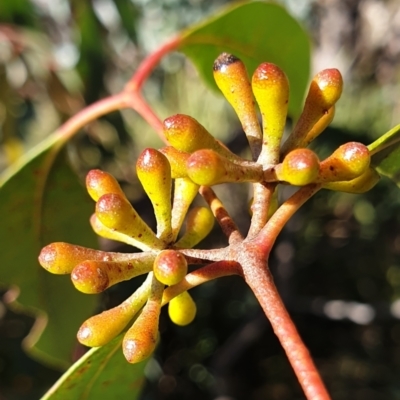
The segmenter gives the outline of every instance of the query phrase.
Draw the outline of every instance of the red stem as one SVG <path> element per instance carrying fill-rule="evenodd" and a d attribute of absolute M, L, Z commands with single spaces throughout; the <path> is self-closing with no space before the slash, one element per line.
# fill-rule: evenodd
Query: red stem
<path fill-rule="evenodd" d="M 139 66 L 135 73 L 125 86 L 125 91 L 134 92 L 140 90 L 143 84 L 155 67 L 165 55 L 172 51 L 177 49 L 181 43 L 182 40 L 180 36 L 176 36 L 167 42 L 157 50 L 148 56 Z"/>
<path fill-rule="evenodd" d="M 308 400 L 329 400 L 330 397 L 318 372 L 307 348 L 303 342 L 292 320 L 285 307 L 274 283 L 272 276 L 266 263 L 265 258 L 255 244 L 251 249 L 247 246 L 247 254 L 250 256 L 243 255 L 242 265 L 244 277 L 246 281 L 258 300 L 271 324 L 273 329 L 281 344 L 285 352 L 303 390 Z"/>
<path fill-rule="evenodd" d="M 297 210 L 321 188 L 321 185 L 317 184 L 311 184 L 313 185 L 304 186 L 295 193 L 281 205 L 268 221 L 266 225 L 252 241 L 252 242 L 257 244 L 264 254 L 264 258 L 267 258 L 277 237 L 285 225 Z"/>
<path fill-rule="evenodd" d="M 55 135 L 60 135 L 62 144 L 63 143 L 68 140 L 87 124 L 100 117 L 111 112 L 116 111 L 129 105 L 127 97 L 123 92 L 98 101 L 86 107 L 65 122 L 60 128 L 55 131 Z"/>
<path fill-rule="evenodd" d="M 224 260 L 222 261 L 216 262 L 203 267 L 191 272 L 179 283 L 165 289 L 163 297 L 162 305 L 166 304 L 173 298 L 184 292 L 193 288 L 194 287 L 212 280 L 222 277 L 234 275 L 242 275 L 242 271 L 240 266 L 237 262 Z"/>

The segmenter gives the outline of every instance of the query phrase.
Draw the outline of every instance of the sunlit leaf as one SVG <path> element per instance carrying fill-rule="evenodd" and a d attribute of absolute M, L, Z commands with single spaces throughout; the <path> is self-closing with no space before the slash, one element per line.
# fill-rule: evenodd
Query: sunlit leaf
<path fill-rule="evenodd" d="M 308 35 L 295 19 L 282 7 L 276 4 L 263 2 L 250 2 L 231 7 L 222 14 L 182 33 L 182 40 L 179 50 L 186 54 L 194 63 L 203 77 L 214 89 L 218 90 L 214 82 L 212 71 L 212 66 L 214 61 L 220 53 L 225 52 L 233 54 L 242 59 L 251 75 L 261 62 L 274 62 L 286 72 L 290 82 L 290 94 L 289 111 L 294 117 L 300 113 L 305 92 L 309 78 L 310 66 L 310 41 Z"/>
<path fill-rule="evenodd" d="M 129 364 L 124 357 L 121 346 L 122 334 L 108 344 L 102 347 L 92 349 L 87 353 L 62 376 L 41 400 L 63 400 L 67 399 L 82 400 L 96 400 L 100 399 L 109 400 L 133 400 L 137 399 L 139 395 L 144 382 L 144 375 L 143 371 L 147 361 L 136 364 Z"/>
<path fill-rule="evenodd" d="M 372 164 L 377 168 L 378 172 L 389 177 L 398 184 L 400 184 L 400 125 L 397 125 L 368 146 L 369 149 L 372 155 Z"/>
<path fill-rule="evenodd" d="M 90 227 L 88 219 L 93 209 L 93 204 L 66 161 L 65 153 L 56 149 L 57 137 L 52 136 L 48 140 L 32 151 L 15 167 L 8 171 L 0 181 L 0 241 L 2 250 L 0 254 L 0 283 L 11 287 L 5 298 L 13 305 L 37 316 L 37 322 L 24 344 L 34 356 L 50 363 L 64 367 L 71 363 L 76 333 L 82 321 L 91 314 L 96 297 L 78 293 L 71 284 L 69 276 L 58 276 L 52 275 L 40 267 L 37 259 L 42 246 L 54 241 L 65 241 L 91 247 L 97 246 L 95 236 Z"/>

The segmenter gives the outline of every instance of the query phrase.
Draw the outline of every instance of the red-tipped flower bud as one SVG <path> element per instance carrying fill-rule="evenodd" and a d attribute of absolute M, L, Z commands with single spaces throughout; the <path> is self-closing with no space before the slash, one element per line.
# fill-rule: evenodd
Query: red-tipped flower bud
<path fill-rule="evenodd" d="M 125 196 L 118 182 L 113 176 L 106 172 L 96 169 L 89 171 L 86 177 L 86 186 L 89 194 L 93 200 L 97 201 L 101 196 L 105 194 L 112 193 L 120 194 L 121 196 Z"/>
<path fill-rule="evenodd" d="M 137 363 L 146 359 L 152 354 L 156 346 L 157 339 L 159 318 L 161 306 L 161 302 L 164 286 L 154 278 L 153 279 L 151 293 L 149 298 L 141 313 L 133 325 L 127 332 L 124 337 L 122 346 L 124 355 L 128 362 L 133 363 Z"/>
<path fill-rule="evenodd" d="M 129 202 L 123 196 L 116 194 L 104 194 L 98 201 L 96 205 L 96 216 L 106 227 L 131 237 L 136 240 L 145 244 L 152 249 L 161 249 L 166 245 L 159 239 L 156 236 L 150 228 L 141 218 Z"/>
<path fill-rule="evenodd" d="M 171 176 L 173 179 L 187 177 L 186 164 L 187 161 L 190 156 L 190 153 L 178 150 L 171 146 L 168 146 L 161 149 L 160 148 L 160 152 L 165 155 L 168 160 L 170 164 L 171 170 Z"/>
<path fill-rule="evenodd" d="M 81 262 L 87 260 L 103 260 L 109 258 L 109 253 L 102 251 L 95 250 L 62 242 L 56 242 L 48 245 L 43 248 L 39 256 L 39 264 L 48 271 L 54 274 L 67 274 L 71 273 L 75 266 Z"/>
<path fill-rule="evenodd" d="M 217 140 L 195 119 L 186 115 L 178 114 L 167 118 L 164 122 L 164 134 L 169 143 L 178 150 L 190 153 L 202 149 L 211 149 L 229 159 L 234 160 L 240 159 L 240 157 L 231 152 L 221 142 Z"/>
<path fill-rule="evenodd" d="M 210 186 L 222 183 L 235 182 L 257 182 L 261 181 L 263 177 L 262 166 L 259 164 L 246 162 L 241 165 L 231 161 L 212 150 L 205 149 L 197 151 L 191 155 L 187 162 L 187 167 L 188 175 L 192 181 L 200 185 Z"/>
<path fill-rule="evenodd" d="M 80 291 L 84 293 L 91 294 L 99 293 L 116 284 L 151 271 L 153 263 L 154 257 L 148 255 L 143 257 L 135 259 L 123 261 L 85 261 L 77 265 L 73 270 L 71 274 L 71 279 L 75 287 Z"/>
<path fill-rule="evenodd" d="M 182 254 L 177 251 L 173 250 L 162 250 L 157 256 L 154 262 L 153 269 L 154 274 L 157 279 L 162 283 L 170 286 L 179 283 L 186 275 L 188 270 L 188 266 L 185 258 Z"/>
<path fill-rule="evenodd" d="M 286 75 L 277 65 L 270 63 L 262 63 L 255 71 L 252 78 L 252 84 L 253 92 L 259 106 L 262 115 L 263 123 L 263 142 L 265 154 L 273 154 L 273 160 L 267 160 L 271 163 L 279 161 L 279 151 L 280 141 L 284 131 L 286 120 L 289 98 L 289 83 Z"/>
<path fill-rule="evenodd" d="M 215 60 L 213 68 L 215 82 L 225 97 L 234 109 L 240 120 L 244 131 L 246 134 L 253 151 L 254 146 L 259 146 L 261 141 L 261 132 L 254 104 L 254 100 L 250 83 L 245 66 L 239 58 L 227 53 L 223 53 Z M 258 155 L 253 154 L 254 158 Z"/>
<path fill-rule="evenodd" d="M 148 277 L 138 290 L 122 303 L 116 307 L 110 309 L 92 317 L 85 321 L 80 328 L 77 334 L 77 337 L 80 343 L 90 347 L 99 347 L 108 343 L 118 335 L 127 325 L 146 302 L 150 292 L 150 287 L 152 276 L 150 273 Z"/>
<path fill-rule="evenodd" d="M 284 181 L 296 186 L 303 186 L 315 182 L 319 172 L 319 160 L 316 154 L 312 151 L 308 149 L 295 149 L 288 154 L 283 161 L 282 164 L 276 167 L 276 174 L 279 180 Z"/>
<path fill-rule="evenodd" d="M 170 164 L 165 156 L 157 150 L 148 148 L 143 151 L 137 160 L 136 169 L 138 177 L 153 206 L 155 216 L 157 223 L 157 236 L 168 244 L 172 239 L 171 218 L 171 188 L 172 184 Z"/>
<path fill-rule="evenodd" d="M 336 69 L 325 69 L 317 74 L 312 81 L 310 87 L 306 100 L 303 111 L 293 131 L 283 146 L 281 152 L 284 156 L 290 151 L 296 148 L 303 146 L 306 137 L 310 131 L 318 121 L 326 115 L 340 97 L 343 86 L 343 81 L 340 72 Z"/>
<path fill-rule="evenodd" d="M 363 174 L 368 168 L 370 164 L 370 154 L 368 148 L 363 144 L 356 142 L 350 142 L 341 146 L 330 156 L 320 163 L 320 171 L 318 181 L 323 183 L 328 182 L 344 181 L 351 180 Z"/>

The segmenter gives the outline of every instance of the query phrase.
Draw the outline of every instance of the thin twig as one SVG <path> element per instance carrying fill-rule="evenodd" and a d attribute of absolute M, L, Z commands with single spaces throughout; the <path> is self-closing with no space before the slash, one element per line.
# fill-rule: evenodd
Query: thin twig
<path fill-rule="evenodd" d="M 329 400 L 330 397 L 309 353 L 283 303 L 274 283 L 264 257 L 257 257 L 257 246 L 250 251 L 247 248 L 247 258 L 241 262 L 243 270 L 244 278 L 257 298 L 271 324 L 274 331 L 285 351 L 291 365 L 308 400 Z"/>
<path fill-rule="evenodd" d="M 178 284 L 168 287 L 164 292 L 162 304 L 163 305 L 167 304 L 170 300 L 183 292 L 191 289 L 194 287 L 207 282 L 211 280 L 226 276 L 235 275 L 242 275 L 242 270 L 239 263 L 232 261 L 220 261 L 208 265 L 198 269 L 186 275 L 186 277 Z"/>
<path fill-rule="evenodd" d="M 250 228 L 248 233 L 247 238 L 250 239 L 254 238 L 261 230 L 265 225 L 268 219 L 268 212 L 274 190 L 275 190 L 276 184 L 272 183 L 267 183 L 263 182 L 253 184 L 253 203 L 251 207 L 253 215 L 252 216 Z"/>
<path fill-rule="evenodd" d="M 222 203 L 218 198 L 214 191 L 210 187 L 206 186 L 200 186 L 199 192 L 208 204 L 223 232 L 227 237 L 230 245 L 231 244 L 243 241 L 243 237 L 240 232 L 237 226 Z"/>
<path fill-rule="evenodd" d="M 252 241 L 263 249 L 265 257 L 268 255 L 278 235 L 289 220 L 297 210 L 321 188 L 321 184 L 312 184 L 303 187 L 283 203 L 272 216 L 264 227 Z"/>

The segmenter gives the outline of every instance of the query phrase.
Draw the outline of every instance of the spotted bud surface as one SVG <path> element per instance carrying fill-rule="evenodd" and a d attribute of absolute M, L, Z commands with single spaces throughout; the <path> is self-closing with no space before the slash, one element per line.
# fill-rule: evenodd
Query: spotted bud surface
<path fill-rule="evenodd" d="M 340 72 L 336 69 L 325 69 L 317 74 L 313 79 L 306 99 L 303 111 L 292 133 L 282 147 L 281 153 L 285 155 L 290 151 L 302 145 L 307 135 L 317 122 L 326 115 L 340 97 L 343 86 L 343 81 Z"/>
<path fill-rule="evenodd" d="M 141 313 L 132 326 L 126 333 L 124 337 L 122 346 L 124 355 L 128 362 L 133 363 L 137 363 L 146 359 L 153 353 L 156 346 L 158 331 L 159 318 L 161 306 L 161 302 L 164 286 L 154 278 L 152 284 L 151 293 L 149 298 Z"/>
<path fill-rule="evenodd" d="M 213 67 L 214 78 L 217 85 L 225 97 L 234 109 L 239 118 L 245 133 L 249 140 L 250 145 L 256 144 L 261 141 L 261 132 L 257 117 L 251 85 L 244 63 L 240 59 L 233 55 L 226 53 L 222 53 L 215 61 Z M 255 159 L 256 154 L 253 155 Z"/>
<path fill-rule="evenodd" d="M 159 253 L 154 261 L 153 270 L 155 277 L 162 283 L 169 286 L 179 283 L 186 275 L 188 270 L 188 266 L 185 258 L 182 254 L 177 251 L 173 250 L 164 250 Z"/>
<path fill-rule="evenodd" d="M 261 112 L 263 123 L 263 144 L 266 151 L 274 153 L 274 160 L 268 160 L 271 162 L 278 162 L 279 158 L 279 149 L 281 138 L 283 134 L 286 121 L 289 98 L 289 82 L 285 73 L 277 66 L 271 63 L 262 63 L 255 71 L 252 78 L 252 84 L 253 92 Z"/>
<path fill-rule="evenodd" d="M 154 149 L 148 148 L 143 151 L 137 160 L 136 169 L 138 177 L 153 206 L 155 216 L 157 223 L 157 236 L 168 244 L 172 239 L 171 216 L 171 190 L 172 186 L 171 169 L 169 162 L 165 155 Z"/>
<path fill-rule="evenodd" d="M 190 153 L 178 150 L 171 146 L 168 146 L 161 149 L 160 148 L 160 152 L 165 155 L 169 162 L 171 169 L 171 176 L 173 179 L 187 177 L 186 164 L 187 161 L 190 156 Z"/>
<path fill-rule="evenodd" d="M 348 181 L 342 181 L 325 183 L 322 187 L 326 189 L 343 192 L 359 194 L 364 193 L 368 191 L 374 187 L 380 180 L 380 176 L 378 172 L 374 168 L 370 167 L 362 174 L 356 178 Z"/>
<path fill-rule="evenodd" d="M 195 119 L 189 116 L 181 114 L 177 114 L 168 118 L 164 121 L 164 134 L 169 144 L 181 151 L 192 153 L 197 150 L 204 149 L 211 149 L 231 160 L 237 160 L 239 157 L 226 148 L 221 142 L 217 140 Z"/>
<path fill-rule="evenodd" d="M 208 208 L 204 207 L 195 207 L 189 211 L 187 216 L 186 227 L 186 232 L 179 240 L 175 245 L 178 248 L 192 248 L 206 237 L 211 231 L 214 225 L 214 217 L 212 213 Z"/>
<path fill-rule="evenodd" d="M 107 227 L 97 218 L 96 214 L 93 214 L 90 219 L 90 223 L 93 230 L 98 236 L 108 239 L 128 244 L 133 246 L 144 251 L 152 250 L 152 247 L 146 244 L 127 235 Z"/>
<path fill-rule="evenodd" d="M 363 174 L 369 168 L 370 162 L 370 154 L 368 148 L 363 144 L 356 142 L 350 142 L 341 146 L 330 156 L 320 163 L 320 171 L 318 181 L 322 183 L 329 182 L 344 181 L 351 180 Z"/>
<path fill-rule="evenodd" d="M 125 196 L 118 182 L 113 176 L 106 172 L 96 169 L 89 171 L 86 177 L 86 185 L 88 192 L 92 199 L 96 201 L 103 195 L 109 193 L 115 193 Z"/>
<path fill-rule="evenodd" d="M 102 224 L 108 228 L 131 237 L 137 241 L 144 243 L 151 248 L 156 249 L 160 249 L 164 247 L 164 243 L 159 239 L 156 236 L 150 228 L 141 218 L 126 198 L 118 194 L 112 194 L 104 194 L 98 201 L 96 205 L 96 216 Z"/>
<path fill-rule="evenodd" d="M 276 174 L 279 180 L 284 181 L 296 186 L 303 186 L 315 182 L 319 173 L 320 162 L 316 154 L 311 150 L 303 148 L 304 149 L 296 149 L 287 154 L 282 163 L 276 167 Z"/>
<path fill-rule="evenodd" d="M 48 245 L 43 248 L 39 256 L 39 264 L 48 271 L 54 274 L 67 274 L 71 273 L 75 266 L 81 262 L 87 260 L 102 260 L 105 258 L 109 257 L 109 253 L 101 251 L 90 249 L 83 247 L 62 242 L 56 242 Z"/>
<path fill-rule="evenodd" d="M 242 165 L 231 161 L 212 150 L 205 149 L 203 150 L 199 150 L 191 155 L 187 162 L 187 169 L 188 175 L 192 181 L 200 185 L 210 186 L 222 183 L 235 182 L 257 182 L 261 181 L 263 177 L 262 166 L 256 163 L 243 163 Z"/>
<path fill-rule="evenodd" d="M 137 291 L 121 304 L 92 317 L 85 321 L 80 328 L 77 334 L 78 341 L 87 347 L 99 347 L 108 343 L 123 331 L 123 330 L 144 305 L 150 293 L 151 273 L 149 276 Z"/>
<path fill-rule="evenodd" d="M 169 302 L 168 311 L 171 321 L 180 326 L 185 326 L 191 323 L 194 319 L 196 315 L 197 309 L 195 302 L 187 291 L 186 291 L 175 297 Z"/>
<path fill-rule="evenodd" d="M 123 261 L 85 261 L 79 264 L 72 270 L 71 277 L 72 282 L 77 289 L 84 293 L 91 294 L 100 293 L 117 283 L 124 281 L 151 271 L 154 259 L 152 255 L 145 255 L 143 252 L 144 256 L 140 258 Z"/>

